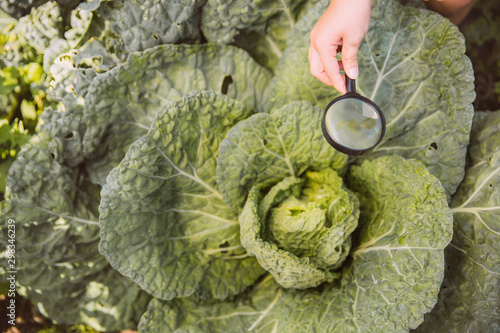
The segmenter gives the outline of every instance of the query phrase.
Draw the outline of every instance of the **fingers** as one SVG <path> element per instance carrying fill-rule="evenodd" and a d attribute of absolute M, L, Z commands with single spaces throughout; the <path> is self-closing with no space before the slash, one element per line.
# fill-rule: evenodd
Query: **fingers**
<path fill-rule="evenodd" d="M 312 45 L 309 49 L 309 54 L 310 70 L 311 74 L 321 81 L 322 82 L 330 86 L 332 86 L 332 82 L 331 81 L 328 77 L 324 69 L 319 55 L 317 51 L 312 48 Z"/>
<path fill-rule="evenodd" d="M 312 43 L 309 49 L 310 73 L 322 82 L 333 87 L 343 94 L 346 92 L 345 82 L 345 78 L 340 74 L 340 70 L 344 70 L 346 74 L 352 79 L 357 79 L 359 75 L 357 54 L 363 38 L 364 34 L 357 36 L 354 34 L 345 38 L 341 41 L 342 45 L 328 44 L 324 43 L 316 46 L 316 49 Z M 337 52 L 341 48 L 342 61 L 338 62 L 336 59 Z"/>
<path fill-rule="evenodd" d="M 346 91 L 345 83 L 340 73 L 340 70 L 338 62 L 336 59 L 336 52 L 337 46 L 331 45 L 325 48 L 321 48 L 318 52 L 320 59 L 327 76 L 335 89 L 337 89 L 340 93 L 344 94 Z"/>
<path fill-rule="evenodd" d="M 341 56 L 344 69 L 345 73 L 352 79 L 357 79 L 359 75 L 357 54 L 363 37 L 359 38 L 353 37 L 355 38 L 345 38 L 342 50 Z"/>
<path fill-rule="evenodd" d="M 312 30 L 310 36 L 310 59 L 311 65 L 310 69 L 312 74 L 323 82 L 336 88 L 339 92 L 344 93 L 346 91 L 344 79 L 339 70 L 343 68 L 348 76 L 354 79 L 358 77 L 358 66 L 357 53 L 360 45 L 369 27 L 372 0 L 357 0 L 354 7 L 351 0 L 331 0 L 330 4 L 318 21 Z M 343 47 L 341 54 L 342 61 L 338 63 L 336 56 L 339 52 L 339 46 Z"/>
<path fill-rule="evenodd" d="M 311 74 L 324 83 L 332 86 L 340 92 L 345 93 L 346 91 L 344 79 L 340 74 L 340 69 L 339 64 L 336 58 L 337 45 L 326 45 L 316 50 L 312 45 L 309 52 L 310 56 L 310 66 Z"/>

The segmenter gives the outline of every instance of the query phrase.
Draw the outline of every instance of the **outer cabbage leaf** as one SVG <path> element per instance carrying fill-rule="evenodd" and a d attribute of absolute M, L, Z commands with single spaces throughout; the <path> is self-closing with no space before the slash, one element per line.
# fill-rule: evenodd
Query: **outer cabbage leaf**
<path fill-rule="evenodd" d="M 257 114 L 239 123 L 228 132 L 227 137 L 221 144 L 217 170 L 217 179 L 225 202 L 236 211 L 241 210 L 251 187 L 255 186 L 264 187 L 273 185 L 287 176 L 300 176 L 306 169 L 321 170 L 329 166 L 343 175 L 347 161 L 347 156 L 336 151 L 325 140 L 320 128 L 322 112 L 318 107 L 314 107 L 308 102 L 293 102 L 269 114 Z"/>
<path fill-rule="evenodd" d="M 2 236 L 7 237 L 7 219 L 13 219 L 16 223 L 16 267 L 20 273 L 16 280 L 20 285 L 43 291 L 60 289 L 69 283 L 79 283 L 88 276 L 106 267 L 107 263 L 104 257 L 100 256 L 96 250 L 99 239 L 97 226 L 95 225 L 93 230 L 85 230 L 84 216 L 74 219 L 70 215 L 64 218 L 48 214 L 31 207 L 18 206 L 7 202 L 1 211 L 2 223 Z M 86 199 L 82 194 L 80 199 Z M 91 220 L 86 220 L 91 224 Z"/>
<path fill-rule="evenodd" d="M 245 49 L 261 64 L 270 69 L 275 68 L 286 46 L 286 42 L 291 30 L 297 22 L 317 1 L 291 0 L 278 1 L 278 0 L 257 1 L 235 0 L 221 2 L 214 0 L 208 0 L 202 9 L 201 28 L 208 41 L 220 43 L 233 43 Z"/>
<path fill-rule="evenodd" d="M 112 3 L 112 8 L 103 8 L 99 11 L 110 25 L 110 29 L 116 37 L 116 45 L 119 49 L 114 50 L 118 53 L 125 55 L 131 52 L 142 51 L 155 46 L 165 44 L 195 42 L 201 39 L 200 26 L 201 7 L 205 2 L 205 0 L 177 0 L 161 1 L 119 0 Z"/>
<path fill-rule="evenodd" d="M 95 249 L 99 239 L 98 216 L 98 188 L 86 181 L 82 176 L 81 169 L 69 167 L 78 163 L 78 149 L 81 144 L 81 120 L 83 113 L 81 109 L 73 111 L 70 117 L 66 114 L 54 114 L 52 123 L 47 125 L 23 147 L 10 169 L 7 180 L 6 199 L 9 204 L 3 214 L 12 215 L 19 222 L 16 226 L 19 232 L 16 238 L 23 271 L 31 271 L 35 274 L 22 275 L 19 280 L 21 284 L 46 286 L 46 282 L 57 283 L 64 283 L 66 279 L 77 279 L 103 268 L 106 264 L 96 251 L 87 250 L 91 248 Z M 71 153 L 68 158 L 64 153 Z M 68 244 L 74 244 L 73 248 Z"/>
<path fill-rule="evenodd" d="M 78 46 L 84 38 L 91 24 L 93 16 L 92 12 L 82 9 L 78 7 L 70 12 L 64 20 L 68 22 L 67 30 L 63 29 L 64 38 L 59 38 L 53 37 L 49 40 L 49 44 L 45 48 L 43 52 L 44 56 L 43 61 L 43 67 L 46 72 L 49 72 L 51 66 L 59 55 L 68 51 Z M 61 20 L 58 16 L 56 23 Z"/>
<path fill-rule="evenodd" d="M 41 55 L 48 48 L 52 40 L 62 38 L 64 29 L 60 9 L 56 1 L 51 1 L 37 8 L 33 8 L 28 16 L 21 18 L 16 26 L 16 30 L 19 38 L 25 38 L 29 44 L 35 48 Z"/>
<path fill-rule="evenodd" d="M 241 332 L 245 331 L 274 332 L 278 331 L 289 332 L 399 332 L 414 328 L 422 322 L 424 313 L 430 311 L 435 304 L 444 269 L 443 250 L 452 237 L 452 216 L 447 204 L 445 191 L 437 179 L 428 172 L 423 164 L 415 160 L 406 160 L 397 156 L 387 156 L 370 161 L 366 161 L 359 167 L 353 167 L 348 180 L 361 199 L 360 224 L 353 237 L 353 249 L 347 264 L 343 266 L 341 282 L 323 285 L 319 288 L 297 291 L 282 289 L 269 276 L 234 300 L 202 302 L 188 299 L 178 299 L 167 302 L 153 300 L 139 323 L 140 332 Z"/>
<path fill-rule="evenodd" d="M 473 112 L 472 103 L 474 99 L 473 73 L 471 63 L 465 55 L 464 40 L 457 27 L 437 14 L 420 8 L 404 7 L 394 0 L 378 0 L 373 2 L 370 27 L 358 52 L 360 75 L 357 81 L 357 91 L 375 102 L 383 110 L 387 123 L 387 130 L 383 142 L 369 154 L 368 158 L 388 154 L 397 154 L 407 158 L 415 158 L 423 162 L 433 175 L 439 178 L 449 195 L 455 192 L 464 174 L 465 158 Z M 338 93 L 332 88 L 322 83 L 310 74 L 308 52 L 310 31 L 330 2 L 322 1 L 296 24 L 267 95 L 270 107 L 279 107 L 293 100 L 308 100 L 324 108 Z"/>
<path fill-rule="evenodd" d="M 454 234 L 452 242 L 446 250 L 446 271 L 437 306 L 426 318 L 419 331 L 424 332 L 460 331 L 467 332 L 498 332 L 500 328 L 500 206 L 499 190 L 500 186 L 500 150 L 497 144 L 500 140 L 500 114 L 496 112 L 476 112 L 471 142 L 469 149 L 470 165 L 467 169 L 465 178 L 453 199 L 451 205 L 454 218 Z"/>
<path fill-rule="evenodd" d="M 248 258 L 240 243 L 237 216 L 223 201 L 216 182 L 215 171 L 219 145 L 229 128 L 236 122 L 248 116 L 252 112 L 242 104 L 225 96 L 211 92 L 195 92 L 165 106 L 157 116 L 148 134 L 134 143 L 119 166 L 111 171 L 103 188 L 100 209 L 101 235 L 100 251 L 119 272 L 131 278 L 145 290 L 158 298 L 170 299 L 194 294 L 203 298 L 222 298 L 239 293 L 254 282 L 263 272 L 254 258 Z"/>
<path fill-rule="evenodd" d="M 4 11 L 11 16 L 17 19 L 19 19 L 30 14 L 34 10 L 48 2 L 47 0 L 3 0 L 0 4 L 0 9 Z M 77 0 L 58 0 L 57 3 L 61 6 L 63 6 L 71 8 L 81 1 Z M 89 9 L 96 6 L 88 4 L 86 10 L 91 10 Z M 99 2 L 99 0 L 88 0 L 88 2 Z M 83 1 L 80 6 L 83 8 L 82 4 L 87 4 Z"/>
<path fill-rule="evenodd" d="M 18 31 L 19 27 L 18 28 L 19 22 L 15 21 L 7 25 L 2 25 L 2 30 L 0 36 L 0 59 L 5 66 L 16 67 L 23 65 L 26 65 L 32 62 L 36 62 L 41 63 L 44 57 L 34 49 Z"/>
<path fill-rule="evenodd" d="M 30 13 L 31 9 L 39 6 L 47 2 L 47 0 L 5 0 L 0 3 L 0 8 L 6 12 L 6 13 L 15 18 L 18 19 Z"/>
<path fill-rule="evenodd" d="M 88 0 L 85 2 L 81 2 L 78 6 L 78 8 L 83 9 L 89 11 L 94 11 L 98 9 L 100 7 L 101 3 L 104 0 Z"/>
<path fill-rule="evenodd" d="M 70 167 L 81 163 L 81 140 L 84 130 L 84 124 L 82 123 L 83 111 L 81 107 L 74 109 L 67 113 L 53 113 L 51 123 L 47 124 L 36 137 L 31 139 L 29 143 L 23 146 L 17 160 L 9 174 L 6 197 L 11 202 L 24 206 L 31 206 L 48 211 L 71 212 L 75 202 L 75 196 L 78 191 L 81 171 Z"/>
<path fill-rule="evenodd" d="M 87 31 L 90 25 L 92 17 L 92 13 L 88 11 L 77 8 L 69 12 L 61 9 L 60 5 L 56 2 L 50 1 L 37 8 L 33 8 L 30 14 L 22 18 L 11 28 L 4 30 L 6 36 L 6 40 L 0 57 L 7 65 L 16 66 L 33 61 L 39 56 L 43 55 L 43 64 L 44 70 L 48 72 L 51 65 L 56 57 L 60 54 L 67 51 L 78 44 Z"/>
<path fill-rule="evenodd" d="M 69 23 L 68 30 L 64 32 L 64 38 L 70 43 L 70 47 L 73 48 L 79 45 L 80 41 L 83 39 L 89 28 L 93 17 L 93 13 L 89 10 L 83 9 L 81 5 L 86 4 L 83 1 L 80 6 L 71 11 L 66 19 Z"/>
<path fill-rule="evenodd" d="M 78 49 L 73 49 L 64 54 L 60 54 L 53 62 L 50 68 L 50 73 L 52 77 L 50 84 L 51 89 L 48 93 L 51 99 L 59 101 L 73 97 L 74 103 L 78 103 L 78 99 L 85 96 L 92 81 L 99 73 L 105 72 L 117 65 L 120 61 L 107 52 L 103 44 L 98 39 L 92 39 Z"/>
<path fill-rule="evenodd" d="M 103 184 L 111 166 L 116 166 L 125 154 L 130 144 L 147 132 L 156 114 L 162 106 L 193 90 L 214 90 L 242 102 L 253 109 L 257 109 L 271 76 L 267 70 L 261 67 L 244 51 L 234 47 L 205 44 L 206 45 L 165 45 L 150 49 L 142 53 L 131 54 L 125 63 L 96 78 L 89 87 L 85 105 L 85 115 L 87 127 L 83 144 L 85 155 L 102 164 L 89 165 L 94 181 Z"/>
<path fill-rule="evenodd" d="M 122 276 L 108 265 L 104 270 L 90 276 L 82 281 L 66 283 L 62 288 L 47 290 L 36 289 L 29 286 L 18 286 L 17 291 L 34 302 L 41 313 L 56 323 L 77 324 L 83 323 L 99 331 L 111 331 L 136 328 L 140 317 L 146 308 L 151 296 L 141 290 L 136 284 Z"/>

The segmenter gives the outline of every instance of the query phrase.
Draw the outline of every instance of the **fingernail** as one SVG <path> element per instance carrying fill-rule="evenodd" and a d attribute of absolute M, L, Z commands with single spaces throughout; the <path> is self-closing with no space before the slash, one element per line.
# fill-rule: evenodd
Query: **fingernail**
<path fill-rule="evenodd" d="M 355 68 L 351 68 L 349 72 L 349 78 L 353 79 L 357 79 L 358 75 L 358 69 L 356 66 Z"/>

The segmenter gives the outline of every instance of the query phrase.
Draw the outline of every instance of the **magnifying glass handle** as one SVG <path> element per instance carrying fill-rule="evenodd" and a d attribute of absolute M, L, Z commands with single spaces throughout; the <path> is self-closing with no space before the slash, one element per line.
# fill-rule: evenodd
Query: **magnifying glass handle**
<path fill-rule="evenodd" d="M 347 92 L 356 92 L 355 81 L 354 79 L 350 79 L 346 73 L 345 77 L 345 81 L 346 87 Z"/>

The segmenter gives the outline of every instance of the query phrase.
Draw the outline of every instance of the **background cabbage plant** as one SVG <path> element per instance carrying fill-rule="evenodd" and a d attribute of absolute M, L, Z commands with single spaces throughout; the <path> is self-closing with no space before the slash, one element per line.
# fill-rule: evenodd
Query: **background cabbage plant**
<path fill-rule="evenodd" d="M 496 192 L 499 166 L 495 145 L 499 121 L 496 113 L 477 113 L 472 131 L 474 90 L 472 65 L 465 54 L 464 38 L 454 25 L 414 1 L 374 0 L 370 28 L 359 51 L 360 78 L 356 81 L 359 92 L 375 101 L 383 109 L 389 127 L 381 145 L 361 158 L 349 158 L 327 145 L 320 130 L 321 109 L 337 94 L 310 75 L 307 57 L 310 31 L 329 1 L 103 1 L 83 2 L 28 1 L 1 5 L 18 21 L 7 28 L 0 59 L 7 65 L 37 63 L 45 72 L 42 88 L 47 96 L 39 132 L 24 145 L 8 172 L 5 201 L 1 204 L 1 246 L 6 246 L 8 218 L 17 220 L 18 292 L 33 300 L 42 313 L 58 323 L 85 323 L 103 332 L 138 327 L 140 332 L 219 332 L 237 331 L 292 332 L 409 331 L 436 332 L 451 328 L 495 332 L 499 329 L 498 226 Z"/>

